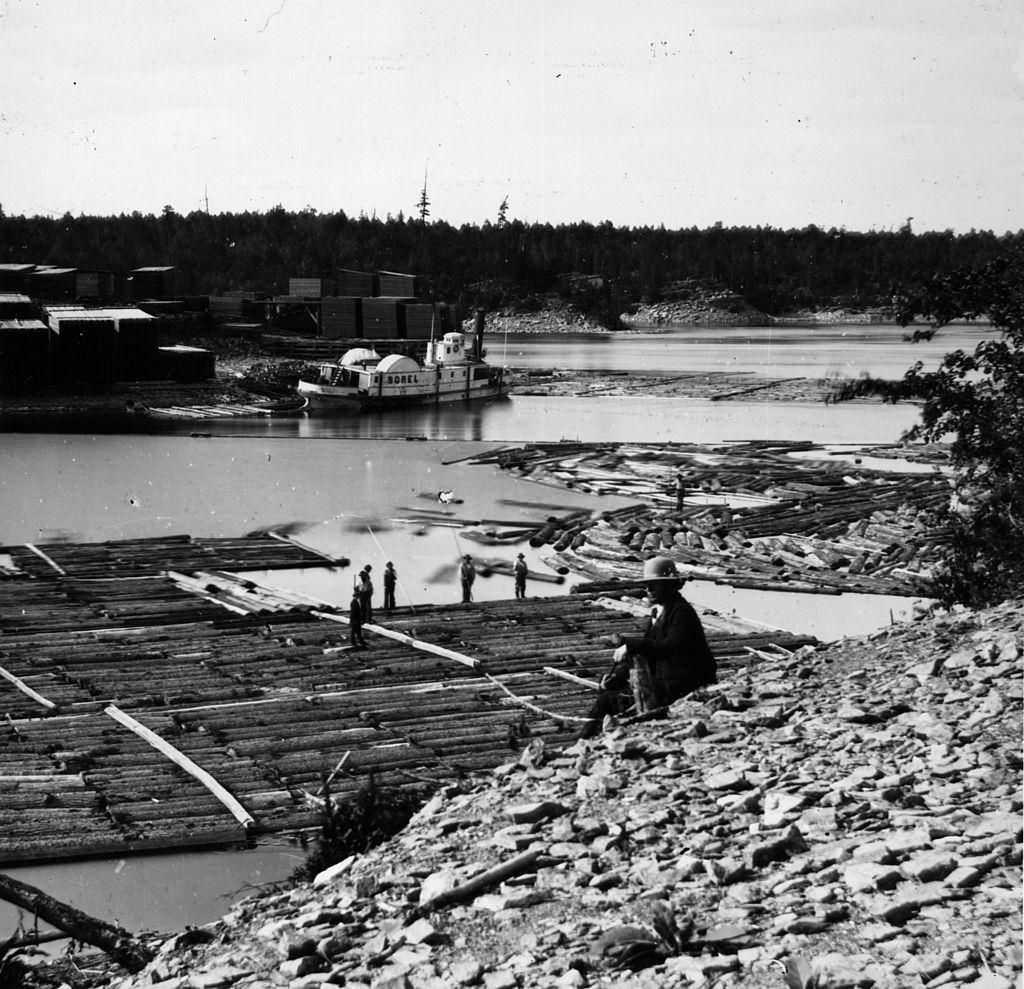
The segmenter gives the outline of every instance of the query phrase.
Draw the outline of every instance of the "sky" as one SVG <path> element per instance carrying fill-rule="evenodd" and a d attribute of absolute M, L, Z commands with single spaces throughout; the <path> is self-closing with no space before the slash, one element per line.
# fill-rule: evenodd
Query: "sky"
<path fill-rule="evenodd" d="M 383 216 L 414 213 L 426 177 L 431 219 L 455 224 L 494 221 L 506 196 L 509 217 L 529 222 L 604 222 L 629 226 L 758 225 L 886 230 L 912 219 L 913 230 L 1024 229 L 1024 5 L 1017 0 L 527 0 L 90 0 L 0 0 L 0 203 L 7 214 L 115 214 L 124 212 L 265 210 L 274 207 Z"/>

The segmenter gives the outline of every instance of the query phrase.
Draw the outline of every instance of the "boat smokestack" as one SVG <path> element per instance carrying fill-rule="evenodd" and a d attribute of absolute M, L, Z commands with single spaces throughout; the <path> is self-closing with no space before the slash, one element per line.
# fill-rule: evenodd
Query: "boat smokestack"
<path fill-rule="evenodd" d="M 485 325 L 485 310 L 481 309 L 476 309 L 474 315 L 474 357 L 478 360 L 482 360 L 483 352 L 483 347 L 482 343 Z"/>

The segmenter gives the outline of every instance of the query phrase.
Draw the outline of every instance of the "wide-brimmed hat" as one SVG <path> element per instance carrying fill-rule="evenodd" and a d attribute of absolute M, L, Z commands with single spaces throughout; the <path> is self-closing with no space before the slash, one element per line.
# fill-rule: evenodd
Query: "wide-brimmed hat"
<path fill-rule="evenodd" d="M 521 559 L 524 558 L 524 554 L 520 552 L 517 557 Z"/>
<path fill-rule="evenodd" d="M 682 582 L 682 578 L 678 572 L 675 563 L 672 559 L 662 556 L 656 556 L 645 560 L 643 578 L 645 582 L 658 581 L 674 581 L 678 584 Z"/>

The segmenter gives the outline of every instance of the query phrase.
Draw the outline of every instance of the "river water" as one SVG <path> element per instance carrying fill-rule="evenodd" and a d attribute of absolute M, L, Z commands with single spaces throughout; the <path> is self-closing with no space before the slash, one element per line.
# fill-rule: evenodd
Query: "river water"
<path fill-rule="evenodd" d="M 199 536 L 231 536 L 287 523 L 297 539 L 321 551 L 373 566 L 378 576 L 389 559 L 399 570 L 398 604 L 455 601 L 459 596 L 453 566 L 461 553 L 509 559 L 522 547 L 481 547 L 459 537 L 459 519 L 534 522 L 578 507 L 599 510 L 630 503 L 625 499 L 590 496 L 513 477 L 493 467 L 457 462 L 505 444 L 561 440 L 717 442 L 751 439 L 799 439 L 831 444 L 893 443 L 918 416 L 914 406 L 837 405 L 618 398 L 545 398 L 524 396 L 465 409 L 450 407 L 360 415 L 316 414 L 298 418 L 211 421 L 170 426 L 155 435 L 80 432 L 0 434 L 0 544 L 61 540 L 106 540 L 183 533 Z M 928 345 L 908 346 L 897 327 L 696 329 L 631 333 L 609 338 L 520 336 L 489 341 L 489 361 L 519 366 L 659 372 L 725 371 L 775 377 L 871 374 L 897 378 L 912 360 L 937 361 L 938 355 L 959 346 L 972 348 L 985 331 L 961 326 Z M 242 853 L 190 853 L 7 870 L 99 916 L 139 929 L 169 930 L 214 919 L 228 908 L 225 892 L 290 874 L 299 852 L 278 845 Z M 908 613 L 909 600 L 848 594 L 838 598 L 740 591 L 695 581 L 685 591 L 693 602 L 827 639 L 869 631 Z M 256 574 L 256 578 L 334 603 L 347 603 L 353 567 L 330 571 Z M 512 596 L 510 577 L 477 581 L 480 600 Z M 452 526 L 425 525 L 423 512 L 448 512 Z M 567 587 L 533 582 L 530 593 L 563 593 Z M 13 925 L 14 913 L 0 904 L 0 932 Z M 543 550 L 525 549 L 531 567 L 543 568 Z M 450 489 L 461 503 L 441 505 L 436 495 Z M 151 896 L 154 883 L 175 889 L 174 895 Z"/>

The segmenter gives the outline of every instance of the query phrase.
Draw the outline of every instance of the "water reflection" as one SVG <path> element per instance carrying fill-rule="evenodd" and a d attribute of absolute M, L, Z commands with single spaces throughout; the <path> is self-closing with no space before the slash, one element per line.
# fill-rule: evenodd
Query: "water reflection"
<path fill-rule="evenodd" d="M 492 424 L 497 428 L 498 417 L 511 408 L 513 402 L 508 398 L 494 401 L 422 406 L 417 408 L 369 411 L 360 413 L 323 409 L 314 410 L 298 419 L 297 435 L 307 438 L 329 435 L 357 439 L 403 439 L 414 440 L 448 438 L 482 442 L 493 431 Z M 287 430 L 287 420 L 279 420 L 274 424 Z"/>

